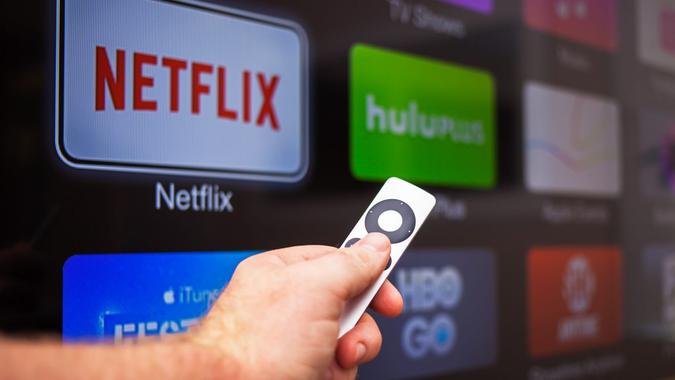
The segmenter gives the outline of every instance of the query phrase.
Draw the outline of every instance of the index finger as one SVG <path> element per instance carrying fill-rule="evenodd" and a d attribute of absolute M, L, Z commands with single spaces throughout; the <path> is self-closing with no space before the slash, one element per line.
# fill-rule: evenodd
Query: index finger
<path fill-rule="evenodd" d="M 379 290 L 369 306 L 378 313 L 387 317 L 397 317 L 403 310 L 404 305 L 403 303 L 403 299 L 400 293 L 392 283 L 388 279 Z"/>

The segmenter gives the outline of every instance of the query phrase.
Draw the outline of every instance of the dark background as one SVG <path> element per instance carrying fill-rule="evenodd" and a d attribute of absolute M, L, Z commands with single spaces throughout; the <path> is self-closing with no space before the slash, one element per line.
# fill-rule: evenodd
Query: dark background
<path fill-rule="evenodd" d="M 675 99 L 652 88 L 645 79 L 653 75 L 670 76 L 638 64 L 635 49 L 635 13 L 633 1 L 620 1 L 619 48 L 614 53 L 604 52 L 525 28 L 519 0 L 496 0 L 493 14 L 486 16 L 430 0 L 413 1 L 466 23 L 467 36 L 460 39 L 419 29 L 390 20 L 387 0 L 326 2 L 277 0 L 223 1 L 219 4 L 290 19 L 300 23 L 308 34 L 310 50 L 310 122 L 312 151 L 309 175 L 300 187 L 296 187 L 207 179 L 234 192 L 236 213 L 221 215 L 154 211 L 154 184 L 168 178 L 152 175 L 79 172 L 59 162 L 53 144 L 54 2 L 45 0 L 3 1 L 0 10 L 2 57 L 0 64 L 0 213 L 3 221 L 0 233 L 0 331 L 11 334 L 59 334 L 61 319 L 61 268 L 66 259 L 76 253 L 101 253 L 267 249 L 297 244 L 316 243 L 335 245 L 341 243 L 380 185 L 358 182 L 350 174 L 348 153 L 349 109 L 349 48 L 360 42 L 480 68 L 495 77 L 497 96 L 498 183 L 494 189 L 483 191 L 429 187 L 435 195 L 466 202 L 468 213 L 466 220 L 456 222 L 431 217 L 414 242 L 415 247 L 487 247 L 495 253 L 498 276 L 498 360 L 493 367 L 448 376 L 454 378 L 504 377 L 524 378 L 532 366 L 550 367 L 614 354 L 624 358 L 623 370 L 603 374 L 609 378 L 655 378 L 675 373 L 674 350 L 665 338 L 643 337 L 631 331 L 633 317 L 639 324 L 641 303 L 639 267 L 641 249 L 645 244 L 671 242 L 675 227 L 654 225 L 650 217 L 652 209 L 675 207 L 674 199 L 642 200 L 638 187 L 637 108 L 648 106 L 667 110 L 675 108 Z M 521 97 L 523 82 L 531 79 L 615 98 L 621 105 L 623 172 L 623 195 L 619 200 L 532 195 L 524 187 L 522 154 Z M 526 255 L 530 246 L 562 244 L 587 245 L 620 245 L 623 252 L 625 301 L 624 338 L 621 344 L 537 361 L 530 360 L 527 347 Z M 610 210 L 610 221 L 603 224 L 545 224 L 540 217 L 541 204 L 547 201 L 585 203 Z M 577 72 L 558 63 L 554 52 L 562 46 L 586 57 L 594 64 L 589 72 Z M 171 177 L 176 186 L 205 182 L 202 178 Z"/>

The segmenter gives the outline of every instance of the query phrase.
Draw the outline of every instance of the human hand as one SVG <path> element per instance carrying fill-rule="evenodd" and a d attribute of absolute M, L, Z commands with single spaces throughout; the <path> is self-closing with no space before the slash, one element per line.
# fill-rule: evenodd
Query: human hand
<path fill-rule="evenodd" d="M 357 366 L 373 359 L 381 349 L 382 337 L 374 320 L 367 312 L 352 330 L 338 340 L 339 320 L 346 301 L 360 294 L 370 286 L 383 271 L 389 258 L 391 245 L 384 234 L 368 234 L 351 248 L 340 249 L 324 246 L 300 246 L 271 251 L 251 257 L 240 264 L 227 287 L 200 326 L 190 333 L 190 339 L 201 345 L 218 350 L 231 362 L 237 362 L 239 378 L 312 379 L 351 379 L 355 377 Z M 402 297 L 392 284 L 387 281 L 378 292 L 371 305 L 374 310 L 386 316 L 397 316 L 403 309 Z"/>

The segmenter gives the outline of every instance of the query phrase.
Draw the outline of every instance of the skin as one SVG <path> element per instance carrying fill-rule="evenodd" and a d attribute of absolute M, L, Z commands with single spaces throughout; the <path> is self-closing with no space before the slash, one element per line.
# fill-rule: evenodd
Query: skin
<path fill-rule="evenodd" d="M 198 327 L 185 334 L 131 345 L 66 345 L 50 342 L 0 340 L 0 378 L 23 380 L 38 378 L 61 379 L 133 379 L 151 377 L 165 379 L 257 379 L 264 378 L 287 379 L 355 379 L 358 366 L 373 359 L 379 352 L 382 342 L 381 334 L 373 318 L 366 313 L 353 329 L 338 340 L 339 319 L 346 301 L 358 295 L 374 282 L 385 267 L 390 254 L 390 243 L 383 234 L 369 234 L 351 248 L 340 249 L 324 246 L 300 246 L 271 251 L 251 257 L 239 265 L 226 289 Z M 401 313 L 404 305 L 401 296 L 391 283 L 386 282 L 372 302 L 371 308 L 386 316 L 394 317 Z"/>

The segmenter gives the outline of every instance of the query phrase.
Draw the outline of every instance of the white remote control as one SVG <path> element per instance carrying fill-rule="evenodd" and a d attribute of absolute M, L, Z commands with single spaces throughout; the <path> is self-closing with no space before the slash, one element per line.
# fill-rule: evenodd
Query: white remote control
<path fill-rule="evenodd" d="M 340 320 L 339 338 L 355 326 L 390 273 L 416 234 L 436 203 L 435 197 L 429 193 L 407 182 L 397 178 L 390 178 L 385 183 L 372 202 L 365 213 L 361 217 L 341 247 L 349 247 L 369 233 L 378 232 L 387 235 L 391 242 L 391 254 L 389 263 L 376 282 L 359 296 L 347 302 Z"/>

